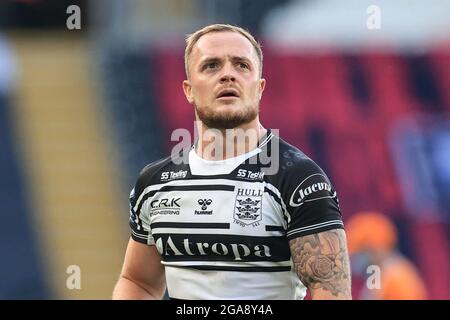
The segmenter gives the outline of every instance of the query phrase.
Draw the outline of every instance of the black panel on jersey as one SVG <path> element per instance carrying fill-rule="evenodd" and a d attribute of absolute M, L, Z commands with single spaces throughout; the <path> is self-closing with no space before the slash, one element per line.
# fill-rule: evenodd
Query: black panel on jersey
<path fill-rule="evenodd" d="M 273 139 L 279 139 L 280 156 L 279 163 L 279 172 L 274 175 L 267 176 L 267 180 L 272 184 L 277 187 L 281 194 L 291 219 L 288 225 L 287 234 L 289 240 L 302 236 L 337 228 L 343 228 L 343 225 L 336 192 L 332 186 L 330 180 L 319 166 L 298 149 L 290 145 L 281 139 L 276 137 Z M 276 195 L 272 194 L 275 200 L 277 200 Z"/>
<path fill-rule="evenodd" d="M 235 235 L 211 234 L 178 234 L 174 231 L 173 233 L 163 234 L 155 232 L 154 236 L 158 250 L 162 255 L 162 260 L 167 262 L 180 261 L 222 261 L 237 262 L 268 261 L 274 262 L 287 261 L 290 259 L 290 251 L 285 236 L 262 237 Z"/>
<path fill-rule="evenodd" d="M 201 229 L 230 229 L 230 223 L 198 223 L 178 222 L 158 222 L 150 224 L 152 229 L 161 228 L 173 228 L 194 229 L 198 228 Z"/>

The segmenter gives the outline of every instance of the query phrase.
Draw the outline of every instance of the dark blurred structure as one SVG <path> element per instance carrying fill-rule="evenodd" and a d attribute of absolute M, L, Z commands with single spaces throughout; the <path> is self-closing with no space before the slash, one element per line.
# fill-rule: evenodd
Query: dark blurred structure
<path fill-rule="evenodd" d="M 0 27 L 6 29 L 21 28 L 32 29 L 37 32 L 40 29 L 61 29 L 66 28 L 65 22 L 67 18 L 66 9 L 71 5 L 76 5 L 80 7 L 84 13 L 85 13 L 89 10 L 87 4 L 89 0 L 7 0 L 3 0 L 0 4 Z M 83 15 L 83 29 L 84 31 L 89 24 L 88 14 Z"/>
<path fill-rule="evenodd" d="M 266 14 L 275 8 L 284 5 L 291 0 L 280 0 L 276 1 L 272 0 L 261 0 L 257 1 L 249 0 L 232 0 L 228 1 L 214 0 L 202 0 L 202 7 L 205 8 L 205 16 L 207 20 L 204 24 L 223 22 L 239 25 L 247 29 L 254 34 L 258 35 L 261 34 L 261 25 Z"/>
<path fill-rule="evenodd" d="M 103 80 L 105 84 L 105 94 L 106 102 L 110 107 L 111 116 L 118 129 L 114 134 L 119 144 L 126 147 L 126 152 L 122 153 L 122 162 L 127 164 L 127 168 L 130 173 L 125 179 L 130 191 L 135 181 L 134 176 L 146 165 L 156 159 L 164 157 L 164 142 L 159 139 L 154 139 L 162 134 L 164 126 L 164 118 L 168 116 L 157 108 L 162 98 L 158 94 L 153 84 L 159 81 L 151 56 L 147 52 L 127 50 L 117 48 L 106 50 L 102 59 Z"/>
<path fill-rule="evenodd" d="M 21 167 L 20 148 L 16 145 L 15 137 L 17 129 L 13 120 L 15 104 L 15 92 L 18 74 L 17 58 L 7 38 L 0 34 L 0 148 L 0 176 L 2 181 L 0 185 L 0 271 L 0 299 L 41 299 L 51 297 L 43 271 L 42 261 L 36 245 L 36 235 L 29 223 L 32 216 L 32 210 L 31 205 L 28 201 L 29 197 L 29 191 L 25 183 L 25 175 Z"/>

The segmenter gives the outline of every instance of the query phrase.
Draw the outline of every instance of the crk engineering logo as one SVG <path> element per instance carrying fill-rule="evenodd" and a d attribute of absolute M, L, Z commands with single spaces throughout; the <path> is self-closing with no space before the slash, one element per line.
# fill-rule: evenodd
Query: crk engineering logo
<path fill-rule="evenodd" d="M 158 199 L 151 201 L 150 205 L 151 207 L 151 215 L 179 215 L 181 207 L 179 202 L 181 201 L 181 198 L 161 198 L 163 199 Z"/>

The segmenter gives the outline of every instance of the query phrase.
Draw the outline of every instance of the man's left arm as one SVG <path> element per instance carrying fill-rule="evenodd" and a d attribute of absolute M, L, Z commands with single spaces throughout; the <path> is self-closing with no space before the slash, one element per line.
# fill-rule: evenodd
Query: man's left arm
<path fill-rule="evenodd" d="M 295 270 L 301 281 L 309 289 L 312 300 L 321 299 L 335 300 L 342 299 L 352 299 L 351 292 L 351 276 L 345 231 L 342 229 L 334 229 L 317 233 L 298 237 L 289 241 L 290 248 Z"/>

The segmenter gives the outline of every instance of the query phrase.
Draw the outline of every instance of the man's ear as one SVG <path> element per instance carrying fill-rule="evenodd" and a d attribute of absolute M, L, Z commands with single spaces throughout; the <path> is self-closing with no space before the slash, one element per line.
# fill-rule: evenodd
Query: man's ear
<path fill-rule="evenodd" d="M 264 78 L 262 78 L 258 81 L 260 81 L 259 86 L 259 99 L 261 99 L 264 89 L 265 89 L 266 81 Z"/>
<path fill-rule="evenodd" d="M 192 92 L 192 87 L 189 81 L 190 80 L 184 80 L 183 83 L 183 90 L 186 97 L 186 98 L 190 104 L 193 104 L 194 102 L 194 100 Z"/>

